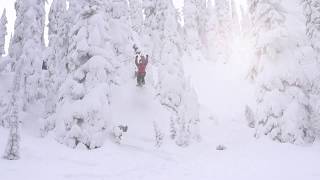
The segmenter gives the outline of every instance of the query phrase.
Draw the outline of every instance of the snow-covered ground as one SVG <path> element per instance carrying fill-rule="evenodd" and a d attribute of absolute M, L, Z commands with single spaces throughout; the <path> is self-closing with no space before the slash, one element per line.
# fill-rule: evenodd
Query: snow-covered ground
<path fill-rule="evenodd" d="M 185 148 L 177 147 L 173 142 L 167 141 L 159 149 L 154 146 L 152 126 L 152 120 L 161 121 L 162 118 L 157 116 L 157 105 L 149 101 L 153 94 L 147 86 L 143 89 L 135 88 L 135 83 L 130 81 L 118 90 L 119 95 L 123 94 L 123 100 L 116 103 L 114 111 L 122 109 L 123 113 L 115 114 L 114 118 L 129 125 L 129 132 L 120 145 L 107 140 L 103 148 L 89 151 L 77 149 L 71 149 L 59 143 L 50 135 L 45 138 L 40 138 L 25 127 L 22 133 L 21 150 L 21 159 L 17 161 L 8 161 L 0 158 L 0 180 L 137 180 L 207 180 L 217 179 L 222 180 L 287 180 L 298 180 L 302 179 L 311 180 L 320 180 L 320 155 L 320 146 L 318 142 L 314 145 L 305 147 L 288 144 L 282 144 L 271 141 L 267 136 L 257 140 L 253 136 L 254 130 L 249 129 L 243 117 L 243 104 L 250 103 L 248 96 L 253 93 L 250 84 L 245 85 L 245 74 L 246 64 L 239 60 L 227 65 L 208 62 L 185 62 L 186 73 L 192 77 L 191 82 L 195 86 L 201 105 L 201 129 L 202 141 Z M 0 150 L 4 151 L 8 134 L 6 129 L 0 128 Z M 219 152 L 216 147 L 222 143 L 227 149 Z"/>
<path fill-rule="evenodd" d="M 318 169 L 320 160 L 319 155 L 320 145 L 318 144 L 311 147 L 300 147 L 292 145 L 283 145 L 271 142 L 268 140 L 256 140 L 252 139 L 250 134 L 239 134 L 244 132 L 239 129 L 233 127 L 228 129 L 223 129 L 224 135 L 216 134 L 215 138 L 211 138 L 211 142 L 203 142 L 188 148 L 181 149 L 174 146 L 168 146 L 156 149 L 151 146 L 137 146 L 133 144 L 118 145 L 111 143 L 106 143 L 105 147 L 97 150 L 89 151 L 74 150 L 61 145 L 54 141 L 49 139 L 41 139 L 30 136 L 24 136 L 21 152 L 22 159 L 18 161 L 10 161 L 0 159 L 1 179 L 10 180 L 20 179 L 21 180 L 57 180 L 71 179 L 78 180 L 105 180 L 109 179 L 118 180 L 142 180 L 157 179 L 162 180 L 173 179 L 188 179 L 193 180 L 198 179 L 205 180 L 220 179 L 231 180 L 236 179 L 240 180 L 255 179 L 267 180 L 272 179 L 291 179 L 289 180 L 301 179 L 316 180 L 320 178 L 320 173 Z M 228 149 L 224 151 L 216 151 L 214 146 L 218 143 L 225 143 Z M 217 126 L 212 125 L 212 131 L 218 131 L 226 126 Z M 1 138 L 1 144 L 0 148 L 3 149 L 6 138 Z M 6 137 L 6 132 L 1 128 L 1 137 Z"/>

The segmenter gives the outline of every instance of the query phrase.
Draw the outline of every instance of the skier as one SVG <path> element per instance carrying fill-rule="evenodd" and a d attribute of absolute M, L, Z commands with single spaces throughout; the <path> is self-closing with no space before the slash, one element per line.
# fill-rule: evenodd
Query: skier
<path fill-rule="evenodd" d="M 148 55 L 146 55 L 146 59 L 144 56 L 140 56 L 140 59 L 138 63 L 138 54 L 135 59 L 135 63 L 138 69 L 137 74 L 136 72 L 137 80 L 137 86 L 141 86 L 145 84 L 146 68 L 146 67 L 148 63 Z"/>

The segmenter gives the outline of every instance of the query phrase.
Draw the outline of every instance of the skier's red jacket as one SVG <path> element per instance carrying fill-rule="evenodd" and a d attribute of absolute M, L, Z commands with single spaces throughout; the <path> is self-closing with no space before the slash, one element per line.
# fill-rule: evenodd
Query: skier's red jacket
<path fill-rule="evenodd" d="M 135 63 L 138 69 L 138 75 L 142 75 L 146 74 L 146 67 L 148 63 L 148 55 L 146 59 L 143 57 L 142 56 L 140 62 L 138 62 L 138 55 L 135 60 Z"/>

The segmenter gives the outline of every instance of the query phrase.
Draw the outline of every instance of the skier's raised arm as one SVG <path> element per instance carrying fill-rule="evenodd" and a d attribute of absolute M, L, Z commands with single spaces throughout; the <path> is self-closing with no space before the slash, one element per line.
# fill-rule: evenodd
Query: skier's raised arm
<path fill-rule="evenodd" d="M 146 57 L 145 65 L 147 65 L 149 60 L 149 56 L 147 54 Z"/>
<path fill-rule="evenodd" d="M 138 54 L 135 58 L 135 63 L 137 67 L 138 65 Z"/>

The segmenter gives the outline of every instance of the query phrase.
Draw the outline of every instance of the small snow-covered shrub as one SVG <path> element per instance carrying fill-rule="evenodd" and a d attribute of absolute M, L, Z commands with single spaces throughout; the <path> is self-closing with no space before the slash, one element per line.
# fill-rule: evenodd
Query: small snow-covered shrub
<path fill-rule="evenodd" d="M 161 131 L 156 122 L 153 122 L 153 126 L 155 135 L 155 146 L 159 148 L 163 144 L 164 136 L 164 135 Z"/>

